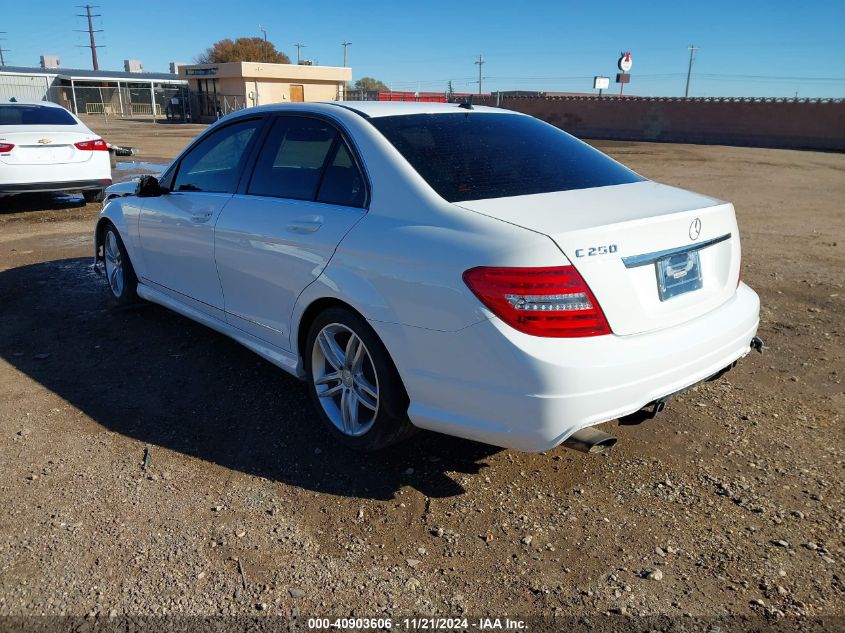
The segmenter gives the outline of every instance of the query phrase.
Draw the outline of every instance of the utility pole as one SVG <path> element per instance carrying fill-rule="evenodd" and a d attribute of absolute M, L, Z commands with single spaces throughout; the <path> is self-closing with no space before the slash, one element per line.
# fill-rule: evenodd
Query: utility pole
<path fill-rule="evenodd" d="M 0 43 L 0 67 L 5 66 L 4 52 L 9 52 L 9 49 L 4 49 Z M 4 31 L 0 31 L 0 36 L 6 35 L 8 33 Z M 0 37 L 0 42 L 4 41 L 7 39 L 4 37 Z"/>
<path fill-rule="evenodd" d="M 352 43 L 348 41 L 343 41 L 342 44 L 344 50 L 343 57 L 343 66 L 347 68 L 347 63 L 348 57 L 347 52 L 348 46 L 352 44 Z"/>
<path fill-rule="evenodd" d="M 482 55 L 479 55 L 477 60 L 474 62 L 478 67 L 479 70 L 478 89 L 479 96 L 482 92 L 482 66 L 486 63 Z"/>
<path fill-rule="evenodd" d="M 303 48 L 307 46 L 301 43 L 297 43 L 293 45 L 297 48 L 297 64 L 300 64 L 301 60 L 301 56 L 300 52 L 302 47 Z"/>
<path fill-rule="evenodd" d="M 696 51 L 700 49 L 692 45 L 687 48 L 690 52 L 688 71 L 686 81 L 685 94 L 685 98 L 689 96 L 689 90 L 691 74 L 692 69 Z"/>
<path fill-rule="evenodd" d="M 88 29 L 86 30 L 76 30 L 79 32 L 85 32 L 89 33 L 90 45 L 81 45 L 81 47 L 86 47 L 91 48 L 93 69 L 99 71 L 99 67 L 97 55 L 97 48 L 102 48 L 103 46 L 96 45 L 94 34 L 103 30 L 94 30 L 92 17 L 101 17 L 101 14 L 92 14 L 91 10 L 98 7 L 95 5 L 87 5 L 77 5 L 86 10 L 86 14 L 77 14 L 77 17 L 87 17 Z"/>

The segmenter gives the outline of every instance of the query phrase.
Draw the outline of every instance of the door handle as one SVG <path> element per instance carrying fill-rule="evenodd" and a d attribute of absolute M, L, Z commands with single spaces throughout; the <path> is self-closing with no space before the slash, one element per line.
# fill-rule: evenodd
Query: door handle
<path fill-rule="evenodd" d="M 318 221 L 293 221 L 286 226 L 286 230 L 290 232 L 304 234 L 317 232 L 321 228 L 323 223 Z"/>
<path fill-rule="evenodd" d="M 212 217 L 213 213 L 210 211 L 206 212 L 196 213 L 191 215 L 191 222 L 198 223 L 203 223 L 208 221 Z"/>

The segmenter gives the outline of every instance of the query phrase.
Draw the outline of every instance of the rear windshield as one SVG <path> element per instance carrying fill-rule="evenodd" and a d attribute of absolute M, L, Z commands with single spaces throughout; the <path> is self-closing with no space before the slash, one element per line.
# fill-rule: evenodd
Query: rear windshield
<path fill-rule="evenodd" d="M 373 118 L 369 121 L 389 140 L 438 194 L 449 202 L 516 196 L 630 183 L 643 180 L 640 176 L 561 130 L 531 117 L 508 114 L 466 112 L 458 113 L 405 115 Z"/>
<path fill-rule="evenodd" d="M 77 125 L 76 121 L 64 108 L 34 105 L 12 105 L 2 104 L 0 108 L 0 125 Z"/>

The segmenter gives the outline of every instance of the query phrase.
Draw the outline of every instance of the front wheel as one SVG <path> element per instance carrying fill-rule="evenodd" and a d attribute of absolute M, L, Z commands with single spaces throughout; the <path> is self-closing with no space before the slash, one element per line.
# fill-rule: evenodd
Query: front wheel
<path fill-rule="evenodd" d="M 311 325 L 303 354 L 309 381 L 309 392 L 320 417 L 331 434 L 348 447 L 362 451 L 376 451 L 413 435 L 415 429 L 407 418 L 408 397 L 397 371 L 387 351 L 373 330 L 361 316 L 346 308 L 337 307 L 328 309 L 319 315 Z"/>
<path fill-rule="evenodd" d="M 117 303 L 122 305 L 134 302 L 137 298 L 137 280 L 130 260 L 123 243 L 114 225 L 109 223 L 106 227 L 103 234 L 103 251 L 105 275 L 111 292 Z"/>

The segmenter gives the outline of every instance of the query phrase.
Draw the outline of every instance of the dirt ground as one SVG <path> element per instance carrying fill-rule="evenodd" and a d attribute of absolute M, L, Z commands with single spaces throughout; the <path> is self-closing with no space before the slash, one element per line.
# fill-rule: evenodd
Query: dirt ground
<path fill-rule="evenodd" d="M 318 427 L 303 385 L 213 331 L 153 305 L 114 310 L 104 283 L 91 272 L 91 232 L 98 208 L 74 198 L 30 198 L 0 201 L 0 615 L 260 615 L 373 616 L 442 615 L 542 617 L 559 629 L 604 615 L 728 618 L 757 622 L 819 623 L 830 631 L 845 626 L 845 454 L 843 368 L 845 155 L 708 146 L 597 142 L 599 147 L 646 176 L 735 202 L 743 241 L 743 279 L 761 295 L 765 355 L 750 354 L 732 373 L 673 400 L 662 415 L 639 426 L 605 425 L 620 441 L 606 456 L 587 456 L 560 448 L 541 454 L 523 454 L 427 433 L 379 455 L 355 455 L 336 446 Z M 110 122 L 98 127 L 108 141 L 140 148 L 139 160 L 155 162 L 173 157 L 201 128 Z"/>

